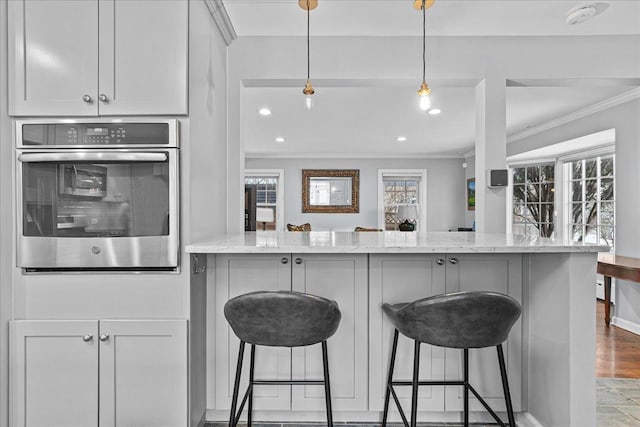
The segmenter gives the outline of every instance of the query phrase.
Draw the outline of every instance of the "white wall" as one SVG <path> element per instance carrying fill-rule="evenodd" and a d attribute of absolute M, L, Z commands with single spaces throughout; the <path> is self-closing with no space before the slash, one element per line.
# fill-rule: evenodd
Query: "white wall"
<path fill-rule="evenodd" d="M 444 231 L 464 225 L 464 219 L 462 212 L 464 199 L 461 195 L 464 191 L 465 185 L 462 159 L 314 159 L 270 158 L 264 159 L 248 158 L 244 161 L 247 169 L 261 169 L 276 168 L 285 170 L 285 212 L 284 223 L 300 224 L 309 222 L 314 230 L 352 230 L 355 226 L 377 227 L 378 192 L 378 169 L 427 169 L 427 231 Z M 301 198 L 302 186 L 301 169 L 360 169 L 360 214 L 320 214 L 302 213 L 302 202 Z"/>
<path fill-rule="evenodd" d="M 640 258 L 640 98 L 625 103 L 534 135 L 508 145 L 508 155 L 512 155 L 608 129 L 615 128 L 616 134 L 616 172 L 615 193 L 616 203 L 616 220 L 615 243 L 616 254 Z M 622 319 L 640 326 L 640 284 L 621 281 L 617 281 L 616 293 L 615 297 L 616 303 L 614 315 Z M 636 76 L 640 76 L 640 61 L 637 66 Z"/>

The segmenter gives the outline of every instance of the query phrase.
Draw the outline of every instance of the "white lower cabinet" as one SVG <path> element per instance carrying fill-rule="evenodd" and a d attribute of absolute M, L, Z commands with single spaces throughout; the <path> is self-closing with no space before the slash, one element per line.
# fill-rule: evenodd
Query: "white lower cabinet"
<path fill-rule="evenodd" d="M 445 292 L 480 290 L 502 292 L 522 302 L 522 258 L 519 254 L 401 255 L 371 254 L 370 259 L 370 299 L 369 352 L 370 410 L 382 410 L 393 330 L 380 308 L 384 302 L 394 303 L 407 302 Z M 470 349 L 470 382 L 495 410 L 504 411 L 504 399 L 496 349 Z M 462 379 L 462 350 L 440 348 L 422 344 L 421 349 L 420 379 Z M 507 366 L 513 404 L 516 411 L 521 409 L 522 319 L 512 329 L 507 342 L 503 344 Z M 444 387 L 421 387 L 419 394 L 419 411 L 462 411 L 462 387 L 448 386 Z M 400 334 L 394 379 L 411 380 L 413 359 L 413 343 Z M 402 402 L 409 409 L 410 387 L 396 387 Z M 472 411 L 483 411 L 481 404 L 472 397 L 470 407 Z"/>
<path fill-rule="evenodd" d="M 291 290 L 310 293 L 337 301 L 342 313 L 341 325 L 335 335 L 328 340 L 328 350 L 333 410 L 367 410 L 367 370 L 366 365 L 367 345 L 367 254 L 226 254 L 216 256 L 216 355 L 216 409 L 229 409 L 233 388 L 239 342 L 224 317 L 224 304 L 231 298 L 249 292 L 263 290 Z M 322 379 L 321 348 L 319 344 L 302 348 L 276 348 L 256 346 L 255 379 Z M 325 410 L 324 390 L 322 386 L 286 386 L 257 386 L 255 390 L 254 409 L 259 410 Z M 247 345 L 240 392 L 241 397 L 246 389 L 248 375 L 249 349 Z"/>
<path fill-rule="evenodd" d="M 188 421 L 187 354 L 187 320 L 69 320 L 26 320 L 10 322 L 11 358 L 10 425 L 30 427 L 115 427 L 137 425 L 147 425 L 172 427 L 187 426 Z"/>

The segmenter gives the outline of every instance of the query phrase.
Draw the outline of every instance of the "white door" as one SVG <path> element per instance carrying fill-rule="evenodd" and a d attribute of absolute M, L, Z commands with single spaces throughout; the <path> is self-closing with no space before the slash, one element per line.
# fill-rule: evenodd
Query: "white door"
<path fill-rule="evenodd" d="M 334 300 L 338 303 L 342 314 L 341 322 L 336 332 L 327 342 L 327 348 L 333 409 L 337 411 L 367 411 L 367 378 L 368 372 L 366 363 L 368 342 L 367 335 L 368 283 L 367 254 L 294 254 L 292 280 L 294 291 L 308 293 Z M 321 344 L 292 349 L 292 379 L 323 379 L 323 370 Z M 324 386 L 292 386 L 292 410 L 325 411 Z"/>
<path fill-rule="evenodd" d="M 188 1 L 175 0 L 150 1 L 146 0 L 100 0 L 100 59 L 98 104 L 100 115 L 165 114 L 187 114 L 188 68 Z"/>
<path fill-rule="evenodd" d="M 216 409 L 225 410 L 230 409 L 238 355 L 239 341 L 229 326 L 224 315 L 224 305 L 230 299 L 241 294 L 264 290 L 291 290 L 291 254 L 225 254 L 216 256 L 215 311 L 215 338 L 216 342 L 215 385 Z M 256 346 L 255 379 L 274 379 L 287 380 L 291 378 L 291 350 L 287 348 Z M 254 392 L 254 409 L 259 410 L 290 410 L 291 386 L 287 385 L 278 386 L 256 386 Z M 241 400 L 248 385 L 250 346 L 246 345 L 244 356 L 243 376 L 239 395 Z"/>
<path fill-rule="evenodd" d="M 105 320 L 100 322 L 100 427 L 120 427 L 150 425 L 158 427 L 179 427 L 188 425 L 187 348 L 187 320 Z"/>
<path fill-rule="evenodd" d="M 446 279 L 446 292 L 467 291 L 493 291 L 510 295 L 522 303 L 522 256 L 518 254 L 461 254 L 447 256 Z M 470 382 L 495 411 L 505 411 L 504 398 L 496 347 L 469 350 L 469 360 Z M 521 409 L 522 322 L 521 318 L 513 327 L 508 339 L 503 345 L 513 406 L 516 411 Z M 462 350 L 446 349 L 446 366 L 447 380 L 462 379 Z M 448 386 L 446 393 L 446 411 L 461 411 L 463 407 L 463 392 L 461 387 Z M 475 398 L 470 397 L 470 407 L 471 411 L 484 411 L 483 407 Z M 450 261 L 455 260 L 455 264 Z"/>
<path fill-rule="evenodd" d="M 33 115 L 80 116 L 97 114 L 98 38 L 98 0 L 13 0 L 8 2 L 9 65 L 10 115 Z"/>
<path fill-rule="evenodd" d="M 394 255 L 370 254 L 369 343 L 370 350 L 369 361 L 369 393 L 370 399 L 369 410 L 381 411 L 383 407 L 394 328 L 386 318 L 381 308 L 382 303 L 399 303 L 408 302 L 443 293 L 445 288 L 445 272 L 444 257 L 436 255 L 412 255 L 406 254 Z M 444 349 L 422 343 L 420 358 L 420 380 L 444 380 Z M 400 334 L 398 345 L 394 374 L 394 380 L 412 380 L 414 342 Z M 444 411 L 444 390 L 441 386 L 432 387 L 420 386 L 418 407 L 420 411 Z M 397 385 L 395 389 L 406 411 L 410 410 L 411 387 Z M 400 417 L 391 398 L 390 420 L 399 421 Z"/>
<path fill-rule="evenodd" d="M 25 427 L 98 427 L 98 321 L 52 321 L 14 321 L 10 323 L 11 345 L 10 370 L 11 379 L 10 390 L 10 425 Z"/>

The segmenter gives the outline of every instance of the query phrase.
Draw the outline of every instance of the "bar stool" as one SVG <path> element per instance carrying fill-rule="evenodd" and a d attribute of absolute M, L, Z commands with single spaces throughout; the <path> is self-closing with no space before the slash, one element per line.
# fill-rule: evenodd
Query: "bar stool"
<path fill-rule="evenodd" d="M 507 295 L 490 292 L 460 292 L 434 296 L 403 304 L 383 304 L 382 308 L 395 328 L 385 398 L 382 427 L 386 426 L 391 394 L 400 412 L 404 425 L 409 426 L 393 386 L 404 385 L 412 385 L 411 416 L 411 427 L 416 427 L 418 386 L 427 385 L 455 385 L 464 387 L 464 427 L 469 426 L 469 392 L 470 390 L 501 427 L 506 426 L 469 382 L 469 349 L 496 346 L 508 417 L 510 427 L 516 427 L 509 389 L 502 345 L 521 313 L 522 307 L 516 300 Z M 463 349 L 463 380 L 419 381 L 420 344 L 425 343 L 442 347 Z M 414 340 L 414 361 L 412 381 L 393 381 L 393 375 L 399 332 Z"/>
<path fill-rule="evenodd" d="M 225 316 L 231 327 L 240 340 L 238 358 L 229 425 L 233 427 L 237 425 L 244 406 L 248 398 L 248 427 L 252 425 L 253 386 L 258 385 L 276 385 L 280 384 L 301 385 L 324 385 L 328 426 L 333 427 L 328 361 L 326 340 L 334 334 L 340 322 L 341 313 L 336 302 L 313 295 L 288 291 L 260 291 L 237 296 L 226 303 L 224 309 Z M 324 380 L 254 380 L 255 346 L 296 347 L 311 345 L 321 343 L 322 349 Z M 239 408 L 236 412 L 245 343 L 251 344 L 249 383 Z"/>

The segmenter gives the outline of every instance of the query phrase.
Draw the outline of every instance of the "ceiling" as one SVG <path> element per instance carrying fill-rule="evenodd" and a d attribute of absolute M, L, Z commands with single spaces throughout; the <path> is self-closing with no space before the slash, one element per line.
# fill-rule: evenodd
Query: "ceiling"
<path fill-rule="evenodd" d="M 439 116 L 431 116 L 420 112 L 417 107 L 416 84 L 396 83 L 376 87 L 330 87 L 316 84 L 315 105 L 309 112 L 305 108 L 301 87 L 246 87 L 242 89 L 242 137 L 247 155 L 323 156 L 460 155 L 473 149 L 475 136 L 475 103 L 473 87 L 441 87 L 433 95 L 433 104 L 443 110 Z M 640 0 L 616 0 L 596 4 L 600 14 L 578 25 L 566 25 L 565 18 L 567 11 L 586 2 L 578 1 L 532 0 L 437 0 L 427 15 L 427 36 L 579 36 L 640 34 Z M 311 12 L 311 36 L 421 36 L 421 18 L 409 0 L 319 0 L 319 7 Z M 552 87 L 508 87 L 507 92 L 507 136 L 631 90 L 630 86 L 574 86 L 569 84 Z M 306 36 L 305 12 L 297 6 L 297 0 L 223 0 L 237 36 Z M 256 111 L 266 106 L 273 112 L 270 117 L 262 117 Z M 395 140 L 402 135 L 408 139 L 400 143 Z M 276 137 L 286 138 L 284 143 L 275 142 Z"/>
<path fill-rule="evenodd" d="M 577 6 L 584 5 L 587 1 L 529 0 L 436 0 L 435 5 L 427 11 L 428 34 L 448 36 L 502 36 L 525 35 L 595 35 L 640 34 L 640 0 L 610 0 L 601 4 L 609 7 L 597 16 L 579 25 L 570 26 L 565 23 L 566 12 Z M 421 14 L 413 9 L 411 0 L 319 0 L 319 6 L 311 12 L 311 35 L 318 36 L 416 36 L 421 35 Z M 297 0 L 224 0 L 225 6 L 238 36 L 306 36 L 305 12 L 297 6 Z"/>

